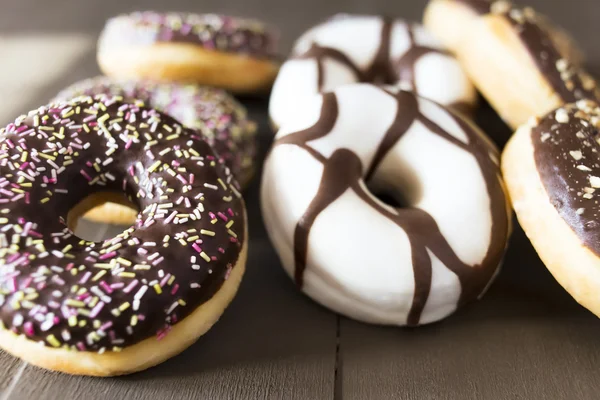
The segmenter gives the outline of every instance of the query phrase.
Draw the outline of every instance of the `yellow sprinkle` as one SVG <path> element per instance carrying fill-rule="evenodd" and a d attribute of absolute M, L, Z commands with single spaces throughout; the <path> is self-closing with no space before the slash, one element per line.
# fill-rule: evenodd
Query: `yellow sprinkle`
<path fill-rule="evenodd" d="M 166 140 L 173 140 L 178 138 L 180 136 L 177 134 L 173 134 L 168 136 L 167 135 Z"/>
<path fill-rule="evenodd" d="M 133 315 L 131 318 L 130 325 L 132 326 L 136 326 L 138 321 L 138 319 L 137 315 Z"/>
<path fill-rule="evenodd" d="M 66 245 L 61 251 L 61 252 L 66 253 L 67 253 L 72 249 L 72 245 L 70 244 Z"/>
<path fill-rule="evenodd" d="M 186 303 L 183 299 L 179 299 L 178 302 L 181 306 L 185 306 L 186 304 Z"/>
<path fill-rule="evenodd" d="M 209 256 L 208 256 L 204 251 L 200 253 L 200 255 L 206 262 L 210 262 L 211 260 Z"/>
<path fill-rule="evenodd" d="M 60 347 L 60 343 L 57 339 L 53 334 L 51 334 L 46 337 L 47 342 L 53 346 L 54 347 Z"/>
<path fill-rule="evenodd" d="M 87 321 L 85 320 L 80 320 L 78 324 L 80 328 L 81 326 L 82 328 L 86 326 L 87 325 Z"/>
<path fill-rule="evenodd" d="M 162 292 L 162 290 L 159 284 L 156 284 L 153 286 L 156 292 L 156 293 L 160 295 Z"/>
<path fill-rule="evenodd" d="M 211 236 L 215 236 L 215 232 L 209 230 L 201 229 L 200 232 L 203 235 Z"/>
<path fill-rule="evenodd" d="M 65 302 L 68 306 L 77 308 L 85 306 L 85 303 L 82 301 L 77 300 L 73 299 L 67 299 Z"/>
<path fill-rule="evenodd" d="M 234 220 L 230 220 L 226 225 L 226 229 L 227 227 L 228 229 L 232 227 L 231 226 L 234 224 Z"/>
<path fill-rule="evenodd" d="M 100 270 L 92 279 L 92 281 L 96 281 L 98 280 L 106 274 L 108 272 L 105 270 Z"/>
<path fill-rule="evenodd" d="M 8 218 L 0 218 L 0 224 L 6 224 L 8 222 Z"/>
<path fill-rule="evenodd" d="M 185 246 L 187 244 L 185 240 L 182 238 L 178 240 L 181 245 Z"/>
<path fill-rule="evenodd" d="M 169 279 L 167 283 L 169 284 L 167 285 L 172 285 L 176 278 L 173 274 Z"/>
<path fill-rule="evenodd" d="M 119 277 L 131 278 L 135 278 L 135 273 L 131 272 L 121 272 L 120 274 L 119 272 Z"/>
<path fill-rule="evenodd" d="M 39 156 L 50 160 L 55 161 L 56 159 L 56 157 L 51 156 L 44 153 L 38 153 Z"/>
<path fill-rule="evenodd" d="M 77 317 L 75 315 L 71 315 L 68 319 L 68 322 L 69 326 L 74 327 L 77 325 L 78 321 L 77 322 Z"/>
<path fill-rule="evenodd" d="M 227 190 L 227 186 L 225 184 L 222 180 L 223 179 L 219 178 L 217 180 L 220 185 L 221 185 L 224 190 Z"/>
<path fill-rule="evenodd" d="M 170 235 L 165 235 L 163 239 L 163 242 L 168 242 L 170 239 Z"/>
<path fill-rule="evenodd" d="M 186 240 L 189 242 L 192 242 L 199 239 L 199 236 L 197 235 L 195 235 L 190 237 Z"/>
<path fill-rule="evenodd" d="M 233 231 L 230 229 L 229 228 L 228 232 L 232 237 L 237 238 L 237 234 Z"/>
<path fill-rule="evenodd" d="M 43 204 L 49 201 L 51 199 L 48 197 L 46 197 L 42 199 L 41 198 L 40 203 L 42 203 Z"/>
<path fill-rule="evenodd" d="M 118 263 L 128 266 L 131 266 L 132 264 L 132 262 L 128 260 L 121 257 L 119 257 L 116 259 Z"/>
<path fill-rule="evenodd" d="M 161 165 L 161 161 L 156 161 L 155 163 L 151 165 L 148 169 L 148 172 L 153 172 Z"/>
<path fill-rule="evenodd" d="M 119 309 L 121 312 L 124 311 L 130 307 L 130 303 L 128 302 L 126 302 L 122 304 L 119 307 Z"/>

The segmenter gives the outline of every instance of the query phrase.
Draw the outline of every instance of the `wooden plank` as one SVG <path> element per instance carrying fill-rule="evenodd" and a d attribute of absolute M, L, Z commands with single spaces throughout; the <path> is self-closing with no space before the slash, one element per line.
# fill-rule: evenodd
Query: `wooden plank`
<path fill-rule="evenodd" d="M 553 279 L 541 263 L 523 233 L 518 229 L 506 259 L 503 273 L 484 298 L 441 323 L 414 329 L 399 329 L 368 326 L 346 319 L 342 320 L 340 354 L 343 364 L 342 388 L 345 399 L 383 398 L 396 399 L 436 399 L 459 398 L 496 399 L 558 399 L 595 398 L 600 390 L 600 383 L 597 378 L 600 345 L 597 336 L 600 324 L 598 319 L 575 303 Z"/>

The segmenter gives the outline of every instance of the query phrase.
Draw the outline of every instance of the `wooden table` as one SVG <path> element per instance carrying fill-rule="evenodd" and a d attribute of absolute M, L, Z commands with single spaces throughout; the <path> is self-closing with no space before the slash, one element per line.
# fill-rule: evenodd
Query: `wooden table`
<path fill-rule="evenodd" d="M 335 315 L 300 294 L 284 273 L 265 233 L 258 205 L 258 178 L 245 195 L 249 208 L 251 241 L 247 275 L 236 298 L 221 320 L 208 334 L 179 356 L 149 371 L 115 379 L 75 377 L 44 371 L 0 352 L 0 400 L 49 398 L 56 399 L 343 399 L 595 399 L 600 397 L 600 321 L 573 301 L 551 277 L 520 230 L 515 231 L 502 274 L 484 298 L 443 322 L 416 329 L 400 329 L 369 326 Z M 259 17 L 286 30 L 282 34 L 283 49 L 287 52 L 294 38 L 311 25 L 336 12 L 381 13 L 419 19 L 425 0 L 350 0 L 242 0 L 162 1 L 0 0 L 0 123 L 4 124 L 17 115 L 43 103 L 67 83 L 99 73 L 94 60 L 94 41 L 105 19 L 115 13 L 137 9 L 212 11 Z M 597 25 L 600 18 L 600 4 L 595 0 L 531 0 L 532 4 L 568 28 L 583 45 L 591 65 L 600 65 L 600 48 L 597 44 Z M 262 155 L 268 149 L 272 135 L 267 125 L 266 99 L 244 99 L 261 128 Z M 476 119 L 502 145 L 510 133 L 489 108 L 483 108 Z M 82 224 L 84 234 L 98 238 L 117 233 L 120 228 Z"/>

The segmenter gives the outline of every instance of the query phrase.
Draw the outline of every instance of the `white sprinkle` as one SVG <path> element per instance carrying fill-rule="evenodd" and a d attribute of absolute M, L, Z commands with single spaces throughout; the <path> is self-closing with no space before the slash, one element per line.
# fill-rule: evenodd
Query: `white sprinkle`
<path fill-rule="evenodd" d="M 583 157 L 582 152 L 580 151 L 569 151 L 570 155 L 576 160 L 581 160 Z"/>
<path fill-rule="evenodd" d="M 600 178 L 595 176 L 590 176 L 589 179 L 590 183 L 593 188 L 600 188 Z"/>

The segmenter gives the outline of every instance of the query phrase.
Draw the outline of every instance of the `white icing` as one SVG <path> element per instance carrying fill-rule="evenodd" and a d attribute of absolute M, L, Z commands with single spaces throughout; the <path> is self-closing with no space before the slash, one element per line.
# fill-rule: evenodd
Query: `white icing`
<path fill-rule="evenodd" d="M 293 55 L 305 54 L 313 44 L 337 50 L 347 56 L 355 66 L 364 71 L 370 67 L 380 46 L 383 21 L 381 17 L 371 16 L 346 16 L 342 18 L 337 18 L 311 29 L 299 38 L 294 47 Z M 414 70 L 418 94 L 445 105 L 460 103 L 473 104 L 476 99 L 475 89 L 457 61 L 451 56 L 441 53 L 428 53 L 416 62 Z M 274 84 L 270 104 L 270 116 L 275 126 L 281 126 L 289 115 L 297 111 L 307 99 L 318 92 L 319 73 L 316 58 L 298 59 L 293 57 L 284 63 Z M 346 66 L 336 61 L 326 58 L 322 67 L 322 91 L 329 91 L 345 84 L 357 83 L 359 78 Z M 400 59 L 413 45 L 410 40 L 409 27 L 404 21 L 396 20 L 392 23 L 390 39 L 390 58 L 393 62 Z M 415 44 L 442 50 L 441 43 L 420 25 L 411 24 Z M 398 81 L 395 86 L 408 90 L 413 90 L 409 81 Z"/>
<path fill-rule="evenodd" d="M 415 280 L 410 243 L 406 232 L 363 200 L 349 188 L 317 216 L 308 236 L 308 249 L 303 292 L 332 310 L 365 322 L 398 325 L 406 325 L 415 294 Z M 475 157 L 468 151 L 433 133 L 419 121 L 415 121 L 383 159 L 369 184 L 373 192 L 384 190 L 402 195 L 412 207 L 424 210 L 433 218 L 452 250 L 467 266 L 496 269 L 498 265 L 481 265 L 490 247 L 492 227 L 491 204 L 485 180 Z M 323 165 L 306 150 L 293 144 L 277 144 L 273 149 L 264 166 L 261 197 L 264 220 L 270 237 L 288 274 L 293 277 L 295 272 L 294 237 L 296 226 L 317 194 L 323 172 Z M 338 117 L 330 133 L 306 144 L 327 159 L 338 149 L 349 149 L 360 158 L 363 166 L 370 165 L 380 144 L 396 117 L 397 102 L 391 95 L 372 85 L 356 84 L 334 90 L 338 106 Z M 431 289 L 420 318 L 422 324 L 440 320 L 456 310 L 462 289 L 458 277 L 427 247 L 432 266 Z M 468 144 L 469 138 L 448 111 L 428 100 L 418 99 L 419 112 L 461 142 Z M 323 103 L 320 95 L 309 102 L 310 106 L 298 112 L 293 126 L 303 129 L 314 125 L 318 119 L 315 103 L 320 109 Z M 278 139 L 298 130 L 285 124 L 277 135 Z M 398 213 L 391 206 L 384 206 L 393 213 Z"/>

